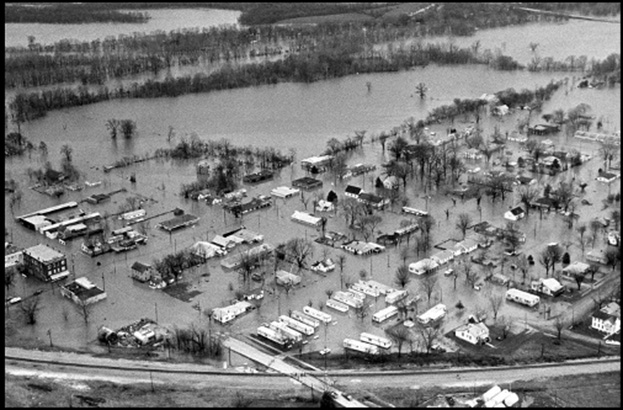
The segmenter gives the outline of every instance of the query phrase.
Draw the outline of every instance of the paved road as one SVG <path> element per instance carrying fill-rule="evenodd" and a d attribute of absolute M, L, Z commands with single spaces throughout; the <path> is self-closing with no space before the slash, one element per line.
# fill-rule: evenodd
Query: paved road
<path fill-rule="evenodd" d="M 182 384 L 199 388 L 208 387 L 243 388 L 297 390 L 303 387 L 288 375 L 260 373 L 253 374 L 239 373 L 233 370 L 221 371 L 194 364 L 147 362 L 101 358 L 62 352 L 45 352 L 15 348 L 5 348 L 5 372 L 18 375 L 31 375 L 78 380 L 94 379 L 107 380 L 119 383 L 149 383 L 152 379 L 155 384 Z M 381 387 L 415 388 L 435 386 L 462 386 L 469 388 L 484 385 L 511 383 L 518 380 L 526 380 L 558 376 L 620 371 L 620 357 L 572 361 L 554 364 L 495 368 L 467 368 L 447 370 L 433 369 L 423 369 L 415 371 L 399 371 L 369 372 L 346 370 L 328 372 L 330 378 L 336 380 L 340 390 L 369 389 Z M 322 372 L 306 373 L 300 381 L 305 385 L 318 385 Z M 272 365 L 285 371 L 295 371 L 295 367 L 282 363 Z M 265 357 L 254 352 L 245 344 L 241 348 L 263 360 L 272 356 Z M 348 402 L 344 399 L 337 398 L 343 406 L 363 405 L 355 401 Z M 237 345 L 234 341 L 230 346 Z"/>

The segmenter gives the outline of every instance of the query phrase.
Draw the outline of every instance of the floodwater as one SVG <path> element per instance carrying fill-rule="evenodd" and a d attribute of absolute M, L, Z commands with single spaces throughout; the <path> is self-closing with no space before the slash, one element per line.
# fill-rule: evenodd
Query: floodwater
<path fill-rule="evenodd" d="M 199 8 L 201 9 L 158 9 L 143 11 L 139 11 L 148 13 L 151 18 L 145 23 L 104 23 L 82 24 L 50 24 L 28 23 L 5 23 L 5 47 L 28 46 L 28 36 L 34 36 L 37 43 L 46 44 L 51 44 L 64 39 L 82 41 L 104 40 L 107 36 L 131 35 L 135 33 L 143 33 L 147 34 L 157 31 L 163 31 L 167 32 L 175 30 L 221 26 L 226 25 L 238 25 L 238 21 L 241 11 Z"/>
<path fill-rule="evenodd" d="M 129 267 L 136 261 L 148 262 L 241 225 L 265 235 L 265 242 L 275 245 L 295 237 L 314 239 L 319 233 L 289 220 L 293 210 L 306 210 L 300 199 L 277 200 L 273 207 L 244 216 L 240 221 L 219 208 L 179 198 L 179 185 L 196 181 L 194 161 L 151 161 L 103 174 L 102 167 L 124 156 L 145 153 L 167 145 L 166 136 L 169 125 L 174 128 L 177 138 L 195 132 L 203 139 L 226 138 L 235 145 L 274 146 L 285 153 L 296 149 L 297 161 L 271 182 L 247 188 L 249 195 L 268 194 L 274 186 L 289 185 L 291 181 L 304 175 L 297 160 L 321 153 L 330 137 L 344 138 L 364 129 L 368 135 L 390 130 L 412 116 L 420 120 L 434 107 L 452 102 L 453 98 L 474 98 L 510 87 L 519 89 L 545 85 L 552 79 L 564 78 L 568 73 L 497 72 L 480 66 L 433 66 L 399 73 L 362 75 L 309 84 L 283 84 L 161 99 L 113 101 L 49 113 L 47 117 L 22 125 L 23 134 L 34 143 L 47 142 L 51 164 L 58 168 L 61 146 L 68 143 L 73 149 L 74 164 L 83 174 L 84 181 L 103 181 L 102 186 L 68 193 L 58 200 L 28 189 L 27 168 L 42 168 L 44 161 L 38 154 L 5 160 L 6 177 L 19 181 L 24 197 L 12 214 L 9 208 L 9 196 L 5 194 L 5 220 L 11 240 L 22 248 L 45 242 L 65 253 L 78 276 L 86 276 L 106 290 L 109 298 L 95 305 L 87 327 L 74 306 L 49 285 L 21 277 L 12 292 L 23 297 L 44 288 L 38 323 L 24 331 L 45 342 L 50 328 L 56 346 L 83 347 L 94 340 L 101 324 L 114 329 L 145 316 L 164 324 L 182 326 L 203 319 L 192 305 L 196 303 L 203 309 L 222 306 L 234 297 L 229 284 L 238 287 L 236 273 L 223 271 L 217 259 L 184 274 L 186 280 L 201 293 L 189 304 L 137 283 L 128 277 Z M 132 252 L 90 258 L 80 252 L 80 237 L 64 246 L 15 224 L 13 217 L 64 202 L 83 199 L 87 195 L 114 191 L 123 187 L 127 192 L 114 195 L 110 202 L 98 205 L 80 204 L 86 212 L 115 213 L 127 197 L 137 195 L 154 199 L 145 204 L 148 217 L 178 207 L 202 218 L 197 226 L 170 235 L 153 227 L 168 216 L 150 221 L 149 243 Z M 315 307 L 327 298 L 325 291 L 339 289 L 339 268 L 325 277 L 303 271 L 303 286 L 287 295 L 266 297 L 260 309 L 237 320 L 226 330 L 243 335 L 253 333 L 257 325 L 312 302 Z M 449 197 L 437 196 L 428 203 L 419 184 L 410 182 L 406 192 L 412 206 L 429 209 L 439 224 L 433 231 L 434 244 L 449 238 L 461 239 L 453 221 L 463 209 L 474 217 L 504 226 L 503 213 L 514 202 L 510 195 L 504 203 L 483 198 L 482 217 L 478 214 L 474 200 L 454 208 Z M 592 114 L 607 119 L 605 125 L 609 131 L 620 130 L 620 88 L 593 90 L 572 88 L 571 82 L 546 103 L 543 112 L 589 103 Z M 357 280 L 362 269 L 372 278 L 392 286 L 394 273 L 401 262 L 399 250 L 392 248 L 387 252 L 366 258 L 348 254 L 344 275 Z M 443 301 L 450 309 L 445 329 L 453 328 L 460 322 L 454 304 L 460 298 L 471 313 L 477 304 L 489 304 L 481 291 L 480 302 L 459 277 L 456 293 L 452 288 L 452 280 L 439 274 L 439 287 L 430 303 Z M 542 219 L 533 215 L 518 225 L 528 236 L 525 252 L 536 252 L 542 244 L 570 235 L 556 214 Z M 358 338 L 358 333 L 369 329 L 370 321 L 332 312 L 338 324 L 327 329 L 327 344 L 338 352 L 344 337 Z M 133 118 L 138 124 L 138 135 L 131 140 L 110 140 L 104 124 L 110 118 Z M 577 177 L 590 182 L 587 194 L 596 205 L 609 192 L 605 186 L 595 184 L 593 179 L 602 162 L 596 158 L 583 167 Z M 364 162 L 379 164 L 388 159 L 377 142 L 355 153 L 348 164 Z M 321 175 L 324 195 L 332 188 L 340 195 L 349 182 L 370 191 L 373 180 L 369 175 L 333 185 L 331 176 Z M 481 122 L 488 136 L 497 124 L 503 132 L 514 129 L 519 113 L 501 120 L 488 117 Z M 559 136 L 551 138 L 557 146 L 575 146 L 598 157 L 595 145 Z M 395 231 L 403 217 L 384 211 L 381 232 Z M 349 233 L 342 216 L 330 216 L 327 229 Z M 425 101 L 413 95 L 416 83 L 425 82 L 430 90 Z M 583 222 L 593 215 L 609 213 L 596 206 L 579 210 Z M 320 338 L 304 348 L 318 351 L 324 344 L 324 330 L 319 331 Z M 525 315 L 520 308 L 505 304 L 504 314 Z M 416 278 L 406 288 L 425 297 Z M 315 244 L 314 260 L 323 256 L 323 246 Z M 447 124 L 431 127 L 431 131 L 444 135 Z M 371 307 L 371 314 L 385 306 L 381 298 Z M 410 252 L 407 264 L 424 257 Z M 137 184 L 129 184 L 129 173 L 136 173 Z M 579 257 L 579 250 L 571 248 L 572 261 Z M 121 227 L 120 221 L 110 221 L 112 229 Z M 455 125 L 462 128 L 464 119 L 457 117 Z M 373 333 L 383 335 L 382 328 L 373 328 Z M 344 251 L 331 249 L 334 258 Z M 367 81 L 373 83 L 370 94 L 367 90 Z M 448 221 L 444 210 L 452 208 Z M 420 309 L 429 305 L 421 301 Z"/>

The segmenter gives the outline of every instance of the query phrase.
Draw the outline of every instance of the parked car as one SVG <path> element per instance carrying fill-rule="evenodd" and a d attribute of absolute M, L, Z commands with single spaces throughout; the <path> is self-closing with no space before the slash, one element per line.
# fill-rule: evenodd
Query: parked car
<path fill-rule="evenodd" d="M 451 276 L 454 272 L 455 271 L 451 268 L 449 269 L 448 269 L 444 272 L 444 276 Z"/>
<path fill-rule="evenodd" d="M 7 299 L 7 303 L 10 305 L 16 304 L 21 302 L 22 300 L 22 298 L 20 297 L 10 297 L 8 298 Z"/>
<path fill-rule="evenodd" d="M 37 290 L 32 294 L 35 296 L 39 295 L 43 293 L 43 289 L 39 289 Z"/>
<path fill-rule="evenodd" d="M 522 251 L 508 249 L 504 251 L 504 254 L 508 256 L 516 256 L 522 253 L 520 252 Z"/>
<path fill-rule="evenodd" d="M 319 354 L 323 356 L 328 354 L 332 351 L 331 350 L 330 348 L 325 348 L 321 350 L 320 349 Z"/>
<path fill-rule="evenodd" d="M 350 401 L 352 400 L 352 396 L 349 394 L 342 394 L 344 398 Z"/>
<path fill-rule="evenodd" d="M 473 286 L 474 290 L 479 291 L 482 289 L 482 284 L 476 284 Z"/>

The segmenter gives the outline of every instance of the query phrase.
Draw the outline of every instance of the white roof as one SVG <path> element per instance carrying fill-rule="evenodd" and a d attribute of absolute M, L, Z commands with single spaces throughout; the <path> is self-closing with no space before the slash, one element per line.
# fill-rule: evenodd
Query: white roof
<path fill-rule="evenodd" d="M 318 224 L 321 220 L 321 218 L 317 217 L 314 216 L 304 212 L 298 211 L 294 211 L 293 216 L 292 214 L 291 218 L 307 223 L 314 225 Z"/>
<path fill-rule="evenodd" d="M 302 163 L 307 163 L 312 165 L 315 164 L 330 160 L 333 157 L 330 155 L 326 155 L 324 156 L 315 156 L 311 157 L 301 160 Z"/>
<path fill-rule="evenodd" d="M 79 277 L 81 278 L 77 278 L 74 282 L 82 287 L 86 289 L 90 289 L 95 287 L 95 285 L 86 277 Z"/>
<path fill-rule="evenodd" d="M 275 188 L 271 191 L 272 196 L 273 195 L 281 197 L 294 194 L 300 192 L 300 190 L 295 188 L 285 187 L 287 186 L 283 186 Z"/>
<path fill-rule="evenodd" d="M 542 279 L 542 281 L 543 285 L 547 286 L 551 291 L 556 291 L 562 288 L 563 287 L 560 283 L 559 281 L 554 278 L 545 278 L 547 279 Z"/>
<path fill-rule="evenodd" d="M 24 253 L 25 253 L 41 262 L 44 262 L 57 259 L 58 258 L 63 258 L 64 256 L 63 254 L 48 246 L 44 244 L 39 244 L 32 247 L 25 249 Z"/>
<path fill-rule="evenodd" d="M 428 266 L 429 269 L 433 269 L 439 266 L 437 262 L 432 259 L 426 258 L 409 265 L 409 268 L 413 270 L 421 270 Z"/>

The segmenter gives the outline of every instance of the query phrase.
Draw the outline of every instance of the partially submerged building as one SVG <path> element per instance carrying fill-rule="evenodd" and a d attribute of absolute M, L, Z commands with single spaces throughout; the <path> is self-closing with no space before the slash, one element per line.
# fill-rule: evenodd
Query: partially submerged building
<path fill-rule="evenodd" d="M 39 279 L 45 281 L 56 281 L 69 276 L 69 272 L 65 255 L 58 251 L 44 244 L 41 244 L 28 248 L 23 251 L 23 259 L 26 272 L 33 275 Z"/>
<path fill-rule="evenodd" d="M 169 220 L 164 221 L 158 224 L 157 227 L 169 232 L 183 228 L 197 223 L 200 218 L 190 214 L 183 214 L 173 218 Z"/>
<path fill-rule="evenodd" d="M 105 292 L 94 284 L 86 277 L 80 277 L 74 281 L 62 286 L 60 290 L 62 295 L 70 299 L 79 305 L 88 305 L 97 302 L 106 298 L 107 296 Z"/>

